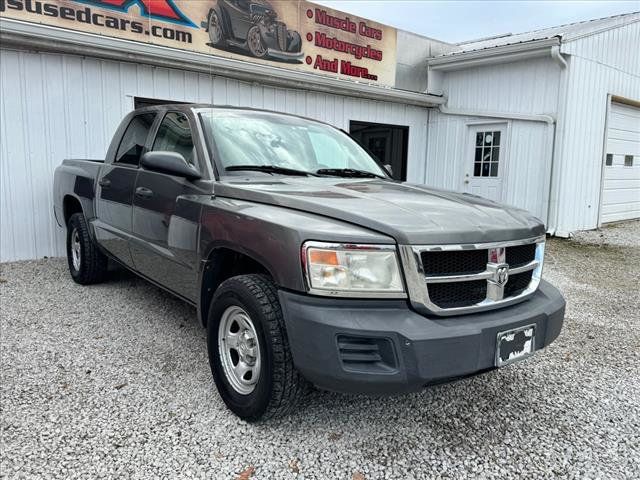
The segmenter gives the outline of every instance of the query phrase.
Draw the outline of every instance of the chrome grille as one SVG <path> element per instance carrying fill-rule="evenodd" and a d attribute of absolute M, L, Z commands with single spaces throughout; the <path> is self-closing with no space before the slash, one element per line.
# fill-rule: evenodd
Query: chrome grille
<path fill-rule="evenodd" d="M 502 306 L 524 299 L 537 289 L 540 279 L 544 250 L 544 236 L 525 240 L 485 244 L 463 245 L 416 246 L 402 246 L 401 251 L 411 301 L 417 308 L 441 315 L 447 315 L 465 313 Z"/>
<path fill-rule="evenodd" d="M 286 24 L 282 23 L 283 22 L 278 22 L 276 26 L 276 32 L 278 45 L 281 51 L 286 51 L 287 43 L 287 31 Z"/>

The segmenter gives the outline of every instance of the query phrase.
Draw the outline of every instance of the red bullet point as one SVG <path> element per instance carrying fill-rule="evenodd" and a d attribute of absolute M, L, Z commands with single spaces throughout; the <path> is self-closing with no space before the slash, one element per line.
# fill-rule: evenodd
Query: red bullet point
<path fill-rule="evenodd" d="M 313 60 L 312 61 L 312 57 L 308 56 L 306 58 L 306 62 L 309 66 L 311 64 Z"/>
<path fill-rule="evenodd" d="M 308 9 L 306 13 L 307 17 L 311 19 L 312 17 L 313 19 L 313 11 L 310 9 Z"/>
<path fill-rule="evenodd" d="M 311 33 L 307 33 L 306 37 L 308 41 L 312 41 L 313 39 L 313 35 Z"/>

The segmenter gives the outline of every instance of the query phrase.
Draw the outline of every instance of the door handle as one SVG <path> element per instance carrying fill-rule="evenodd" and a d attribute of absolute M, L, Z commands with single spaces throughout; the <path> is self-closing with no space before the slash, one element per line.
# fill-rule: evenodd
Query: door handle
<path fill-rule="evenodd" d="M 103 189 L 108 188 L 111 186 L 111 181 L 108 179 L 104 177 L 100 179 L 98 183 Z"/>
<path fill-rule="evenodd" d="M 153 191 L 147 188 L 143 187 L 138 187 L 137 189 L 136 187 L 135 195 L 142 198 L 151 198 L 153 195 Z"/>

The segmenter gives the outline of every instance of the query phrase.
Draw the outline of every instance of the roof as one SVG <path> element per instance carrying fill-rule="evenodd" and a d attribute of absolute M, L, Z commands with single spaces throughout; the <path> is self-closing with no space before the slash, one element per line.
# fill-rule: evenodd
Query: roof
<path fill-rule="evenodd" d="M 563 43 L 635 22 L 640 21 L 640 12 L 629 13 L 563 25 L 515 34 L 509 33 L 492 37 L 459 43 L 457 50 L 441 55 L 437 58 L 452 56 L 466 52 L 484 50 L 502 46 L 512 45 L 557 38 Z"/>

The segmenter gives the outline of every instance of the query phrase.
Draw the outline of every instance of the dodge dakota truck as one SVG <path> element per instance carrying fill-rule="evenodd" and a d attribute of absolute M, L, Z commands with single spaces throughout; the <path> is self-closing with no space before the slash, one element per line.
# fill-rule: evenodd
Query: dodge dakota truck
<path fill-rule="evenodd" d="M 558 290 L 542 279 L 546 227 L 528 212 L 471 195 L 449 192 L 393 180 L 386 169 L 344 131 L 314 120 L 259 110 L 187 104 L 150 107 L 130 112 L 117 129 L 104 160 L 64 160 L 54 174 L 54 211 L 58 224 L 66 228 L 68 265 L 73 281 L 83 285 L 101 282 L 110 266 L 121 265 L 194 306 L 207 334 L 209 363 L 219 394 L 231 411 L 249 421 L 284 415 L 309 386 L 340 392 L 379 394 L 415 391 L 429 385 L 477 374 L 525 359 L 557 339 L 563 325 L 565 302 Z"/>

